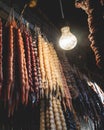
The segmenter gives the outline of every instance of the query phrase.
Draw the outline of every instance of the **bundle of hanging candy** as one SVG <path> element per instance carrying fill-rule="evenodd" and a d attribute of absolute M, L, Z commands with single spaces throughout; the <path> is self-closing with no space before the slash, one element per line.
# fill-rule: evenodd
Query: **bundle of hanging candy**
<path fill-rule="evenodd" d="M 90 79 L 85 75 L 80 72 L 78 68 L 74 66 L 72 67 L 69 63 L 68 58 L 67 60 L 66 56 L 60 56 L 61 62 L 63 69 L 63 71 L 65 75 L 67 83 L 69 87 L 69 89 L 73 98 L 73 106 L 77 114 L 78 119 L 80 123 L 81 123 L 82 119 L 84 121 L 85 119 L 85 124 L 83 122 L 82 125 L 85 125 L 85 126 L 86 127 L 81 126 L 80 128 L 81 130 L 85 129 L 96 130 L 103 130 L 104 128 L 104 93 L 101 89 L 97 84 L 97 83 Z M 87 124 L 87 127 L 86 125 Z"/>
<path fill-rule="evenodd" d="M 0 108 L 0 112 L 4 118 L 2 119 L 0 118 L 0 127 L 5 130 L 12 129 L 17 129 L 17 125 L 13 119 L 9 119 L 15 117 L 15 119 L 22 118 L 24 107 L 28 109 L 33 109 L 40 108 L 40 112 L 36 115 L 40 116 L 40 126 L 39 123 L 39 117 L 37 123 L 39 125 L 36 129 L 40 129 L 41 130 L 45 129 L 54 130 L 66 130 L 70 127 L 76 128 L 76 124 L 73 117 L 73 122 L 72 126 L 70 124 L 70 120 L 67 113 L 73 110 L 71 99 L 72 100 L 61 65 L 56 52 L 52 43 L 45 41 L 41 33 L 36 34 L 33 38 L 30 32 L 24 25 L 18 27 L 14 19 L 11 19 L 6 25 L 2 25 L 2 21 L 0 19 Z M 23 126 L 19 124 L 18 129 L 23 129 Z M 5 121 L 7 119 L 7 125 L 1 122 Z M 16 117 L 18 112 L 22 116 Z M 8 124 L 12 121 L 12 125 Z M 25 126 L 29 124 L 25 122 Z M 67 123 L 68 119 L 69 122 Z"/>
<path fill-rule="evenodd" d="M 74 68 L 70 66 L 67 59 L 63 56 L 59 59 L 53 44 L 48 42 L 41 33 L 38 29 L 34 36 L 32 36 L 31 32 L 26 26 L 22 24 L 18 25 L 14 19 L 9 20 L 6 25 L 3 25 L 0 18 L 0 116 L 0 130 L 34 130 L 32 129 L 41 130 L 77 130 L 81 129 L 80 123 L 80 119 L 85 119 L 95 126 L 93 127 L 97 130 L 103 130 L 103 111 L 104 97 L 103 99 L 104 94 L 100 87 L 96 84 L 90 81 L 86 76 L 81 74 L 75 66 Z"/>

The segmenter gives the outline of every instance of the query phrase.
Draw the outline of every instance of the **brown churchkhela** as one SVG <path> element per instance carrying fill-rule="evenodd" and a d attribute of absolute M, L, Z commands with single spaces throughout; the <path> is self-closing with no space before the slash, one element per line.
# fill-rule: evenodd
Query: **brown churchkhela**
<path fill-rule="evenodd" d="M 29 32 L 25 29 L 23 32 L 23 36 L 24 44 L 25 54 L 26 64 L 28 75 L 28 80 L 31 91 L 33 88 L 33 84 L 32 71 L 31 57 L 30 45 L 29 38 L 30 37 Z M 28 100 L 28 99 L 27 98 L 27 100 Z"/>
<path fill-rule="evenodd" d="M 61 64 L 60 65 L 61 75 L 63 80 L 61 81 L 63 81 L 63 85 L 64 89 L 65 97 L 67 107 L 69 107 L 70 111 L 72 109 L 72 105 L 71 101 L 72 97 L 71 99 L 70 89 L 68 89 L 68 86 L 63 72 Z"/>
<path fill-rule="evenodd" d="M 28 78 L 26 64 L 25 56 L 24 49 L 23 41 L 21 31 L 20 33 L 20 29 L 17 30 L 17 34 L 18 40 L 17 45 L 18 49 L 17 47 L 18 51 L 18 62 L 19 70 L 20 80 L 19 78 L 20 82 L 21 91 L 22 103 L 25 104 L 23 103 L 27 104 L 28 100 L 28 96 L 30 85 L 29 87 Z"/>

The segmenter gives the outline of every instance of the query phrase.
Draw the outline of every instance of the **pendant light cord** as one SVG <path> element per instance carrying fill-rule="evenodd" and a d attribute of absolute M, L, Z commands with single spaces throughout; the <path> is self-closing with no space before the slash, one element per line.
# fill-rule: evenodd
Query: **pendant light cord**
<path fill-rule="evenodd" d="M 59 0 L 61 13 L 63 20 L 64 18 L 64 14 L 63 9 L 62 2 L 63 1 Z"/>

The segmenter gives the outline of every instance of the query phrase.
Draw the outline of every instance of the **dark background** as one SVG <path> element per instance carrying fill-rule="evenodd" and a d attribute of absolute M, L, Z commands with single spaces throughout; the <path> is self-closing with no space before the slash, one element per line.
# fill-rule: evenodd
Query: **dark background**
<path fill-rule="evenodd" d="M 66 54 L 69 60 L 69 62 L 76 64 L 78 66 L 83 69 L 87 67 L 90 71 L 94 72 L 98 72 L 100 71 L 97 67 L 95 62 L 95 58 L 93 52 L 90 47 L 90 43 L 88 37 L 89 33 L 87 21 L 87 14 L 81 9 L 76 8 L 75 5 L 75 0 L 61 0 L 64 14 L 66 20 L 68 21 L 70 25 L 71 31 L 77 37 L 78 43 L 76 47 L 73 50 L 69 51 L 65 51 Z M 59 29 L 62 17 L 61 13 L 59 0 L 38 0 L 37 8 L 41 9 L 42 11 L 55 26 Z"/>
<path fill-rule="evenodd" d="M 62 2 L 63 10 L 66 22 L 67 21 L 68 21 L 72 33 L 76 36 L 78 41 L 77 45 L 73 50 L 69 51 L 64 51 L 64 52 L 68 58 L 70 64 L 74 64 L 79 67 L 82 71 L 89 70 L 87 71 L 92 72 L 98 74 L 98 73 L 101 74 L 102 72 L 96 65 L 94 53 L 90 47 L 90 43 L 88 37 L 89 33 L 87 21 L 87 14 L 81 9 L 76 8 L 75 5 L 75 0 L 61 0 Z M 38 0 L 37 5 L 35 8 L 26 8 L 25 13 L 24 11 L 23 17 L 33 24 L 34 24 L 37 20 L 39 24 L 39 20 L 38 19 L 36 20 L 35 14 L 41 15 L 45 17 L 46 21 L 42 26 L 42 24 L 40 25 L 41 29 L 46 31 L 48 32 L 50 31 L 52 35 L 52 36 L 52 40 L 54 36 L 56 40 L 57 39 L 58 40 L 54 42 L 58 45 L 58 42 L 59 38 L 53 30 L 52 31 L 53 27 L 50 26 L 50 30 L 47 31 L 49 22 L 53 24 L 57 29 L 59 35 L 60 35 L 60 25 L 62 21 L 62 17 L 60 7 L 59 0 Z M 12 6 L 16 9 L 14 10 L 19 14 L 21 14 L 21 12 L 25 4 L 26 3 L 30 1 L 28 0 L 0 0 L 1 1 L 2 1 L 9 6 L 13 5 Z M 49 32 L 47 38 L 50 37 L 51 37 L 51 34 L 49 37 Z M 60 50 L 62 49 L 60 48 L 59 48 Z"/>

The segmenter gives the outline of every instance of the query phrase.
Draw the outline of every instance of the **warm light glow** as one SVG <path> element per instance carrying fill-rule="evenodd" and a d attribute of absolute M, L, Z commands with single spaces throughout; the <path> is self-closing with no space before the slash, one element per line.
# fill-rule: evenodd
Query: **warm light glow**
<path fill-rule="evenodd" d="M 70 28 L 67 26 L 62 28 L 61 27 L 62 36 L 60 37 L 59 44 L 62 49 L 66 50 L 70 50 L 74 48 L 77 44 L 77 40 L 75 36 L 70 32 Z"/>
<path fill-rule="evenodd" d="M 29 7 L 32 8 L 36 6 L 37 4 L 37 0 L 31 0 L 29 4 Z"/>

